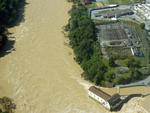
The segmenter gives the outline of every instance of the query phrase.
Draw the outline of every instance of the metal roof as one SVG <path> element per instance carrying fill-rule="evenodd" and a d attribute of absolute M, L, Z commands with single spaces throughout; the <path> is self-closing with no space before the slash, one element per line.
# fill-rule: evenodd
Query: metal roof
<path fill-rule="evenodd" d="M 112 97 L 108 94 L 99 89 L 94 86 L 91 86 L 89 89 L 89 91 L 93 92 L 93 93 L 107 101 Z"/>
<path fill-rule="evenodd" d="M 120 99 L 120 95 L 119 94 L 115 94 L 112 96 L 103 91 L 98 88 L 94 87 L 96 86 L 91 86 L 89 89 L 89 91 L 93 92 L 94 94 L 102 98 L 106 101 L 111 105 L 116 103 L 116 100 Z"/>

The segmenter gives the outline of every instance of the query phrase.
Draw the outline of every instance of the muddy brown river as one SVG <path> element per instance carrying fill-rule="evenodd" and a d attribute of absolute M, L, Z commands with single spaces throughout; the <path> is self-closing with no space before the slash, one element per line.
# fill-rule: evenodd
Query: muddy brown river
<path fill-rule="evenodd" d="M 67 12 L 70 8 L 71 4 L 67 3 L 66 0 L 27 0 L 28 5 L 26 5 L 24 17 L 25 21 L 19 25 L 9 30 L 12 32 L 12 36 L 16 37 L 15 50 L 1 58 L 0 59 L 0 88 L 1 92 L 0 96 L 7 96 L 13 98 L 17 106 L 16 113 L 106 113 L 107 111 L 100 105 L 94 101 L 89 98 L 87 94 L 87 88 L 86 84 L 82 83 L 80 76 L 82 72 L 81 68 L 76 63 L 73 58 L 72 50 L 63 43 L 66 42 L 66 39 L 62 33 L 62 27 L 67 23 L 68 17 Z"/>
<path fill-rule="evenodd" d="M 10 32 L 15 33 L 11 35 L 16 37 L 15 50 L 11 53 L 0 59 L 0 70 L 1 78 L 2 82 L 0 83 L 1 87 L 0 87 L 3 92 L 4 93 L 0 95 L 5 95 L 13 98 L 17 105 L 16 113 L 99 113 L 101 110 L 98 104 L 93 101 L 88 99 L 87 91 L 79 84 L 75 78 L 80 76 L 82 71 L 78 65 L 74 62 L 71 49 L 64 45 L 65 40 L 66 40 L 61 32 L 62 30 L 61 28 L 67 23 L 68 17 L 67 12 L 71 6 L 64 0 L 27 0 L 28 6 L 26 4 L 24 21 L 20 25 L 10 29 Z"/>

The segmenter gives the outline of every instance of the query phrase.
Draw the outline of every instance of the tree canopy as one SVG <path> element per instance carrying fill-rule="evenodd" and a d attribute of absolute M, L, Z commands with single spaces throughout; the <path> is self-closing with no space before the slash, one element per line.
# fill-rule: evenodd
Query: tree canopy
<path fill-rule="evenodd" d="M 92 81 L 93 82 L 97 85 L 101 85 L 103 80 L 104 80 L 104 74 L 105 74 L 107 70 L 107 66 L 103 63 L 101 58 L 102 55 L 99 43 L 97 41 L 95 29 L 95 26 L 91 19 L 88 17 L 87 13 L 87 9 L 81 4 L 77 2 L 73 5 L 71 11 L 70 9 L 69 13 L 71 17 L 67 26 L 66 27 L 69 32 L 68 36 L 70 40 L 70 44 L 74 50 L 75 56 L 76 61 L 80 64 L 84 71 L 83 77 L 88 80 Z"/>
<path fill-rule="evenodd" d="M 69 13 L 70 17 L 68 24 L 65 27 L 65 29 L 68 33 L 68 37 L 70 40 L 70 44 L 74 51 L 75 55 L 75 59 L 80 65 L 84 71 L 82 75 L 82 76 L 85 79 L 95 83 L 97 85 L 106 86 L 114 83 L 116 84 L 128 83 L 128 82 L 136 80 L 142 77 L 141 72 L 136 68 L 140 68 L 140 63 L 136 60 L 132 58 L 129 58 L 126 64 L 129 69 L 130 69 L 128 74 L 126 75 L 119 76 L 114 73 L 112 69 L 115 67 L 116 67 L 115 61 L 117 58 L 117 56 L 111 56 L 110 56 L 107 64 L 104 59 L 102 54 L 100 45 L 96 37 L 96 32 L 95 25 L 91 19 L 89 18 L 86 7 L 82 4 L 81 4 L 79 0 L 68 0 L 73 3 L 71 10 L 67 13 Z M 122 57 L 118 56 L 120 59 L 124 59 L 126 58 Z"/>
<path fill-rule="evenodd" d="M 24 0 L 0 0 L 0 25 L 8 25 L 15 21 L 17 18 L 19 14 L 18 13 L 19 7 L 22 2 L 24 2 Z"/>
<path fill-rule="evenodd" d="M 7 28 L 9 26 L 13 24 L 18 18 L 20 14 L 19 11 L 19 9 L 21 5 L 21 3 L 23 3 L 26 1 L 24 0 L 0 0 L 0 48 L 2 48 L 5 44 L 7 40 L 8 35 Z"/>

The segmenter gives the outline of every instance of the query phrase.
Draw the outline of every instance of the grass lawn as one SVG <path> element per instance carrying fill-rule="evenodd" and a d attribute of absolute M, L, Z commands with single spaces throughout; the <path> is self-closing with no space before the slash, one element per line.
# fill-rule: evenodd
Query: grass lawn
<path fill-rule="evenodd" d="M 97 7 L 96 3 L 92 3 L 90 4 L 86 4 L 85 7 L 88 8 L 93 8 Z"/>
<path fill-rule="evenodd" d="M 117 60 L 116 61 L 116 62 L 118 65 L 126 67 L 126 65 L 127 59 L 123 60 L 119 60 L 121 59 Z"/>

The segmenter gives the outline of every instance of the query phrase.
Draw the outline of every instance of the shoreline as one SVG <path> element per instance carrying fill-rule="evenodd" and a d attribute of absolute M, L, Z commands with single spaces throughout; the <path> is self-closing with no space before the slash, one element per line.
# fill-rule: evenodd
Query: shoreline
<path fill-rule="evenodd" d="M 123 105 L 120 111 L 114 112 L 111 113 L 129 113 L 131 112 L 126 112 L 127 109 L 132 110 L 130 109 L 129 109 L 129 105 L 131 105 L 130 107 L 134 106 L 132 105 L 136 106 L 140 106 L 138 107 L 137 108 L 137 112 L 133 111 L 133 113 L 138 113 L 138 111 L 145 111 L 141 113 L 149 113 L 150 111 L 150 110 L 147 105 L 147 107 L 143 106 L 144 105 L 148 102 L 143 102 L 145 101 L 147 97 L 133 97 L 135 98 L 131 98 L 127 103 L 123 104 Z M 141 90 L 137 91 L 137 89 L 142 88 L 144 88 L 146 91 L 146 89 L 148 90 L 149 88 L 142 86 L 139 86 L 135 87 L 123 88 L 121 89 L 120 87 L 120 94 L 123 95 L 138 94 L 140 94 Z M 91 83 L 88 81 L 78 78 L 73 78 L 78 81 L 78 83 L 84 87 L 84 90 L 85 88 L 88 93 L 88 91 L 89 87 L 94 85 L 95 84 Z M 103 91 L 111 95 L 115 94 L 116 92 L 117 94 L 117 89 L 115 88 L 107 88 L 98 86 L 98 88 L 102 89 Z M 144 93 L 145 95 L 148 93 Z"/>

